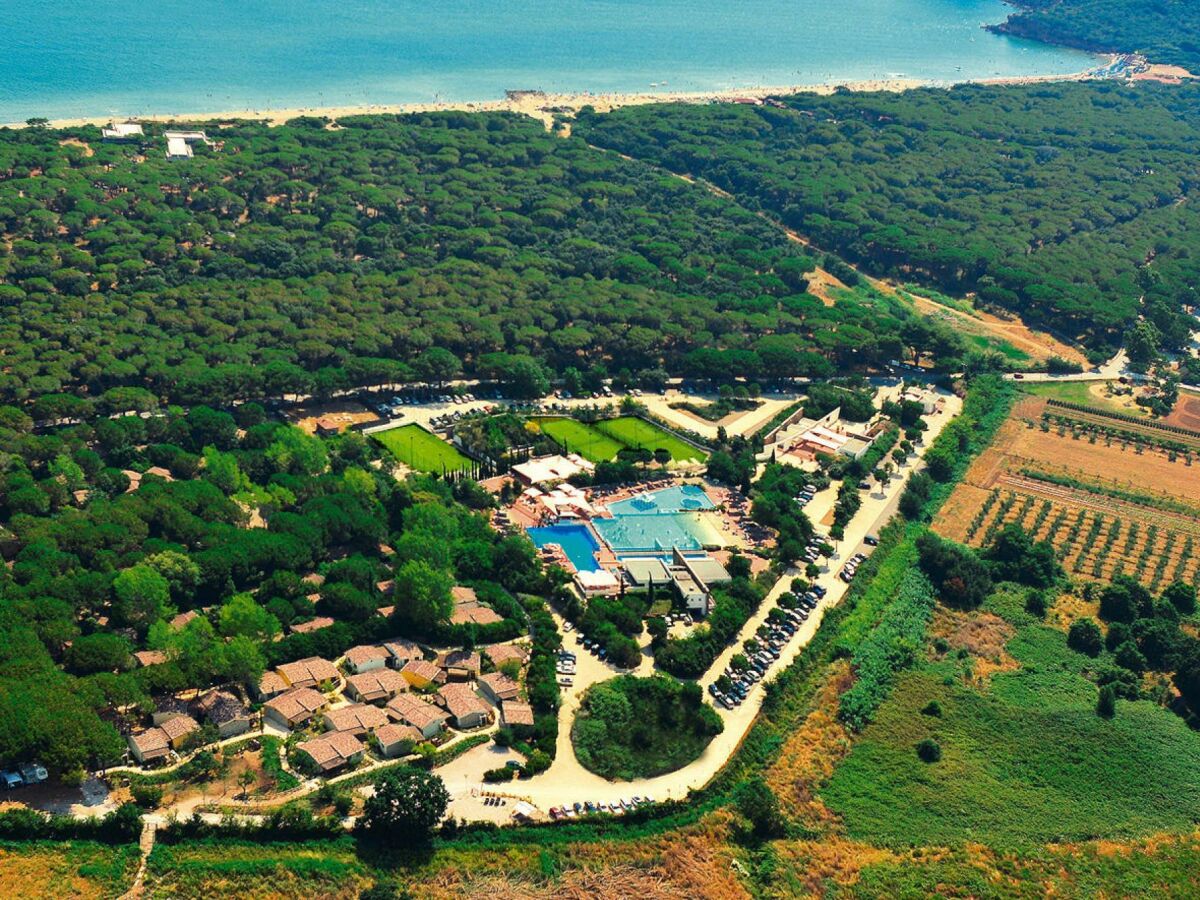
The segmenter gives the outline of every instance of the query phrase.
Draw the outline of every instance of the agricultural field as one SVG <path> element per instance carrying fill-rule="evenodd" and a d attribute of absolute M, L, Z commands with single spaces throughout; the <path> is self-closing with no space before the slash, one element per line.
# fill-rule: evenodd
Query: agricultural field
<path fill-rule="evenodd" d="M 539 417 L 531 420 L 541 432 L 553 438 L 565 451 L 577 453 L 594 462 L 613 460 L 622 449 L 667 449 L 674 461 L 704 460 L 705 454 L 664 429 L 637 417 L 625 416 L 589 424 L 565 417 Z"/>
<path fill-rule="evenodd" d="M 1038 539 L 1051 540 L 1068 574 L 1107 580 L 1117 573 L 1133 575 L 1153 590 L 1177 580 L 1194 581 L 1200 570 L 1200 464 L 1190 448 L 1200 436 L 1150 422 L 1131 421 L 1050 404 L 1043 398 L 1028 398 L 1017 405 L 990 448 L 976 460 L 933 525 L 941 535 L 975 546 L 986 545 L 1003 524 L 1017 522 Z"/>
<path fill-rule="evenodd" d="M 1024 391 L 1035 396 L 1083 405 L 1093 406 L 1102 411 L 1149 418 L 1149 412 L 1134 401 L 1132 390 L 1116 381 L 1066 381 L 1054 382 L 1030 383 L 1023 386 Z"/>
<path fill-rule="evenodd" d="M 472 461 L 448 443 L 415 424 L 409 424 L 370 435 L 385 447 L 400 461 L 416 471 L 438 473 L 462 470 L 470 467 Z"/>
<path fill-rule="evenodd" d="M 86 841 L 58 842 L 31 841 L 27 842 L 0 842 L 0 896 L 10 897 L 65 898 L 102 898 L 119 896 L 130 886 L 137 870 L 140 850 L 136 844 L 115 845 Z"/>

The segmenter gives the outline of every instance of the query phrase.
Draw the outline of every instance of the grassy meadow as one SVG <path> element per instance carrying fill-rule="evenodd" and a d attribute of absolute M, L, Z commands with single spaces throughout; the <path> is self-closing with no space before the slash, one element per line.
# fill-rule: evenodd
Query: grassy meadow
<path fill-rule="evenodd" d="M 844 820 L 849 836 L 884 846 L 955 845 L 974 840 L 994 846 L 1026 846 L 1053 841 L 1078 841 L 1096 836 L 1133 837 L 1192 827 L 1200 810 L 1200 737 L 1177 716 L 1149 701 L 1118 701 L 1116 717 L 1108 721 L 1096 714 L 1097 688 L 1083 673 L 1105 663 L 1068 649 L 1064 633 L 1036 622 L 1003 592 L 990 599 L 982 610 L 1011 625 L 1012 635 L 999 656 L 984 661 L 953 646 L 941 654 L 930 645 L 926 661 L 902 675 L 890 696 L 822 792 L 825 803 Z M 942 760 L 927 764 L 916 757 L 915 744 L 931 737 L 941 746 Z M 979 675 L 988 664 L 996 669 L 988 678 Z M 935 700 L 941 714 L 926 711 Z"/>
<path fill-rule="evenodd" d="M 17 842 L 0 841 L 0 897 L 65 898 L 101 898 L 118 896 L 128 889 L 134 878 L 138 866 L 139 850 L 137 844 L 113 845 L 88 841 L 54 842 L 43 841 Z"/>
<path fill-rule="evenodd" d="M 593 462 L 612 461 L 622 449 L 668 449 L 673 461 L 703 460 L 707 455 L 661 427 L 633 416 L 624 416 L 590 424 L 566 417 L 540 417 L 532 420 L 541 431 L 552 438 L 567 451 L 576 453 Z"/>

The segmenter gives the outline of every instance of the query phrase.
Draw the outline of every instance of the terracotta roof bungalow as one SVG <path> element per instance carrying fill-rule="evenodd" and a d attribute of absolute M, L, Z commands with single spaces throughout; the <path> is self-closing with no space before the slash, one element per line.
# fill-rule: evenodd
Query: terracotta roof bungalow
<path fill-rule="evenodd" d="M 169 741 L 166 734 L 160 727 L 154 727 L 137 734 L 132 734 L 127 738 L 130 751 L 139 764 L 144 764 L 168 758 L 170 751 Z"/>
<path fill-rule="evenodd" d="M 394 579 L 385 579 L 377 582 L 376 587 L 379 592 L 385 594 L 391 593 L 394 589 Z"/>
<path fill-rule="evenodd" d="M 373 703 L 389 699 L 396 694 L 408 688 L 408 682 L 399 672 L 386 668 L 346 677 L 346 693 L 353 699 L 363 703 Z"/>
<path fill-rule="evenodd" d="M 399 694 L 387 704 L 386 709 L 390 715 L 400 723 L 412 726 L 427 740 L 436 736 L 446 724 L 448 717 L 445 712 L 432 704 L 417 697 L 407 694 Z"/>
<path fill-rule="evenodd" d="M 168 469 L 160 466 L 154 466 L 147 469 L 144 474 L 157 477 L 169 482 L 174 481 L 174 478 Z"/>
<path fill-rule="evenodd" d="M 264 673 L 257 685 L 252 686 L 255 697 L 260 700 L 269 700 L 287 691 L 288 685 L 284 678 L 276 671 L 272 670 Z"/>
<path fill-rule="evenodd" d="M 167 660 L 166 654 L 162 651 L 154 650 L 136 651 L 133 656 L 139 667 L 146 667 L 165 663 Z"/>
<path fill-rule="evenodd" d="M 434 684 L 444 681 L 445 675 L 442 669 L 435 665 L 422 659 L 412 659 L 407 662 L 400 671 L 402 675 L 411 686 L 418 688 L 427 688 Z"/>
<path fill-rule="evenodd" d="M 421 741 L 423 737 L 420 731 L 410 725 L 396 724 L 392 723 L 375 730 L 374 735 L 378 743 L 380 755 L 389 759 L 405 755 L 411 752 L 413 746 Z"/>
<path fill-rule="evenodd" d="M 528 657 L 528 651 L 523 645 L 509 644 L 496 644 L 483 647 L 482 652 L 490 659 L 494 666 L 498 667 L 507 662 L 514 661 L 524 664 Z"/>
<path fill-rule="evenodd" d="M 276 670 L 292 688 L 309 687 L 315 687 L 324 682 L 337 682 L 339 678 L 339 673 L 332 663 L 320 657 L 310 657 L 277 666 Z"/>
<path fill-rule="evenodd" d="M 173 617 L 169 622 L 169 626 L 174 630 L 180 630 L 200 615 L 196 610 L 188 610 Z"/>
<path fill-rule="evenodd" d="M 345 732 L 359 736 L 388 723 L 389 719 L 386 713 L 378 707 L 362 704 L 352 704 L 328 710 L 323 714 L 323 723 L 328 731 Z"/>
<path fill-rule="evenodd" d="M 365 746 L 358 738 L 347 732 L 332 732 L 297 744 L 297 749 L 307 755 L 321 772 L 327 773 L 358 762 L 365 751 Z"/>
<path fill-rule="evenodd" d="M 302 579 L 302 583 L 318 587 L 324 584 L 325 577 L 319 573 L 313 572 L 306 575 Z"/>
<path fill-rule="evenodd" d="M 439 666 L 444 669 L 449 680 L 467 681 L 477 676 L 481 670 L 481 659 L 479 653 L 465 650 L 456 650 L 445 653 L 438 662 Z"/>
<path fill-rule="evenodd" d="M 494 704 L 498 705 L 504 701 L 515 700 L 519 697 L 519 685 L 512 678 L 500 672 L 494 672 L 482 676 L 478 679 L 479 687 L 486 697 Z"/>
<path fill-rule="evenodd" d="M 309 621 L 289 626 L 289 632 L 293 634 L 302 634 L 311 633 L 329 627 L 334 624 L 334 620 L 329 617 L 317 617 Z M 312 597 L 319 597 L 319 595 L 312 595 Z"/>
<path fill-rule="evenodd" d="M 534 726 L 534 717 L 532 708 L 529 704 L 519 701 L 511 700 L 501 703 L 501 722 L 505 727 L 520 726 Z"/>
<path fill-rule="evenodd" d="M 401 638 L 397 638 L 384 643 L 383 648 L 390 654 L 389 665 L 399 670 L 410 660 L 423 658 L 420 647 L 414 642 Z"/>
<path fill-rule="evenodd" d="M 476 591 L 472 587 L 461 585 L 455 585 L 452 589 L 452 596 L 455 605 L 449 621 L 453 624 L 464 624 L 468 623 L 487 624 L 503 621 L 502 617 L 489 607 L 482 604 L 478 599 Z"/>
<path fill-rule="evenodd" d="M 487 723 L 491 717 L 491 711 L 480 699 L 470 686 L 462 683 L 446 684 L 438 690 L 439 701 L 449 713 L 458 728 L 467 729 L 479 727 Z"/>
<path fill-rule="evenodd" d="M 474 588 L 463 585 L 454 585 L 451 590 L 452 598 L 456 604 L 461 604 L 478 602 L 477 594 Z"/>
<path fill-rule="evenodd" d="M 351 672 L 357 674 L 383 668 L 386 664 L 391 655 L 384 647 L 376 645 L 360 645 L 351 648 L 345 652 L 344 658 L 347 669 Z"/>
<path fill-rule="evenodd" d="M 388 605 L 377 608 L 377 614 L 384 618 L 390 618 L 395 610 L 395 605 Z"/>
<path fill-rule="evenodd" d="M 200 724 L 189 715 L 178 715 L 164 721 L 159 727 L 167 737 L 169 743 L 173 748 L 177 748 L 187 736 L 200 730 Z"/>
<path fill-rule="evenodd" d="M 193 704 L 193 712 L 207 723 L 216 727 L 221 738 L 225 738 L 244 733 L 250 729 L 252 722 L 250 713 L 241 699 L 229 691 L 221 690 L 212 690 Z"/>
<path fill-rule="evenodd" d="M 285 729 L 291 729 L 310 720 L 317 713 L 323 710 L 328 704 L 327 698 L 322 694 L 309 688 L 297 688 L 272 699 L 264 705 L 264 718 Z"/>
<path fill-rule="evenodd" d="M 153 696 L 154 709 L 151 715 L 153 725 L 160 725 L 168 719 L 181 715 L 186 715 L 190 713 L 190 705 L 188 701 L 174 695 Z"/>

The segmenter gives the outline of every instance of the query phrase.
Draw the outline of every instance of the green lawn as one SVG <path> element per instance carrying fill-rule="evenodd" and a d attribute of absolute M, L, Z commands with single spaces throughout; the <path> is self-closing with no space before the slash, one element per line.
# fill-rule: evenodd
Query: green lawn
<path fill-rule="evenodd" d="M 903 676 L 821 794 L 826 804 L 843 818 L 850 836 L 883 845 L 952 845 L 974 840 L 996 846 L 1027 846 L 1053 841 L 1077 841 L 1101 835 L 1114 838 L 1193 828 L 1200 806 L 1200 737 L 1174 714 L 1148 701 L 1118 701 L 1116 717 L 1108 721 L 1095 714 L 1097 690 L 1083 672 L 1098 663 L 1067 648 L 1064 634 L 1035 622 L 1000 594 L 987 602 L 990 609 L 1019 627 L 1006 646 L 1021 668 L 993 676 L 985 690 L 970 686 L 962 676 L 964 662 L 951 653 L 942 661 L 924 663 Z M 926 738 L 936 739 L 943 753 L 939 763 L 920 762 L 914 745 Z M 921 712 L 932 699 L 941 705 L 941 717 Z"/>
<path fill-rule="evenodd" d="M 646 678 L 624 675 L 591 686 L 583 698 L 570 734 L 578 760 L 585 768 L 610 780 L 626 781 L 675 771 L 698 757 L 714 736 L 723 730 L 723 723 L 714 709 L 703 702 L 703 693 L 695 682 L 684 683 L 662 675 Z"/>
<path fill-rule="evenodd" d="M 533 418 L 538 428 L 562 446 L 566 452 L 576 453 L 593 462 L 611 461 L 624 445 L 599 431 L 594 427 L 569 418 L 560 417 Z"/>
<path fill-rule="evenodd" d="M 654 424 L 633 416 L 626 416 L 596 423 L 596 429 L 618 441 L 625 446 L 637 449 L 648 449 L 652 451 L 661 448 L 669 450 L 674 461 L 697 460 L 703 461 L 707 455 L 664 429 Z"/>
<path fill-rule="evenodd" d="M 471 460 L 446 442 L 415 424 L 410 424 L 371 434 L 399 460 L 417 471 L 438 473 L 470 468 Z"/>

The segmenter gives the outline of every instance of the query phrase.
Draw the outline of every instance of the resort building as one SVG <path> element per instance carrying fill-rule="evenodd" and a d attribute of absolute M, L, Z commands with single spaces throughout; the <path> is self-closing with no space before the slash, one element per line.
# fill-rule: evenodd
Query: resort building
<path fill-rule="evenodd" d="M 432 704 L 408 694 L 398 694 L 387 704 L 386 709 L 389 715 L 398 722 L 413 727 L 426 739 L 433 739 L 445 726 L 448 716 L 445 712 Z"/>
<path fill-rule="evenodd" d="M 501 724 L 506 727 L 532 727 L 534 723 L 534 716 L 532 708 L 528 703 L 511 700 L 501 703 Z"/>
<path fill-rule="evenodd" d="M 505 701 L 517 700 L 519 694 L 519 685 L 509 676 L 499 672 L 493 672 L 479 677 L 478 682 L 479 687 L 485 698 L 498 707 Z"/>
<path fill-rule="evenodd" d="M 252 723 L 251 714 L 241 699 L 229 691 L 221 690 L 212 690 L 193 704 L 194 713 L 207 724 L 217 727 L 218 735 L 223 739 L 250 731 Z"/>
<path fill-rule="evenodd" d="M 366 749 L 364 744 L 355 736 L 346 732 L 332 732 L 298 744 L 296 749 L 307 755 L 316 767 L 323 773 L 328 773 L 360 761 Z"/>
<path fill-rule="evenodd" d="M 472 623 L 480 625 L 496 623 L 504 620 L 495 611 L 480 602 L 474 589 L 468 586 L 456 585 L 452 589 L 452 596 L 455 605 L 450 618 L 451 624 L 468 624 Z"/>
<path fill-rule="evenodd" d="M 412 726 L 392 723 L 376 729 L 374 736 L 378 744 L 379 752 L 384 758 L 391 759 L 406 755 L 411 752 L 414 745 L 422 740 L 422 734 Z"/>
<path fill-rule="evenodd" d="M 264 673 L 256 685 L 250 685 L 252 693 L 257 700 L 262 701 L 269 700 L 289 690 L 288 682 L 276 671 L 272 670 Z"/>
<path fill-rule="evenodd" d="M 420 648 L 416 643 L 400 638 L 396 638 L 384 643 L 383 647 L 389 654 L 387 665 L 394 669 L 401 669 L 410 660 L 423 658 Z"/>
<path fill-rule="evenodd" d="M 162 760 L 168 757 L 170 753 L 170 748 L 166 735 L 161 728 L 154 727 L 137 734 L 130 734 L 127 740 L 131 754 L 139 764 L 145 764 Z"/>
<path fill-rule="evenodd" d="M 362 703 L 375 703 L 387 700 L 408 688 L 408 683 L 401 673 L 391 669 L 386 668 L 349 676 L 346 680 L 346 695 Z"/>
<path fill-rule="evenodd" d="M 481 660 L 479 652 L 456 650 L 445 653 L 440 659 L 438 665 L 445 671 L 446 681 L 469 681 L 478 676 L 481 670 Z"/>
<path fill-rule="evenodd" d="M 883 424 L 877 420 L 869 425 L 842 421 L 838 407 L 816 420 L 804 418 L 789 428 L 776 439 L 776 451 L 782 461 L 805 462 L 815 460 L 819 454 L 842 455 L 857 460 L 868 451 L 883 428 Z"/>
<path fill-rule="evenodd" d="M 595 467 L 591 462 L 576 454 L 553 455 L 536 458 L 512 467 L 511 471 L 524 485 L 542 488 L 549 487 L 562 483 L 574 475 L 581 473 L 591 473 Z"/>
<path fill-rule="evenodd" d="M 580 593 L 586 598 L 601 596 L 610 596 L 618 592 L 620 587 L 620 581 L 614 574 L 606 569 L 599 569 L 592 571 L 577 571 L 573 580 Z"/>
<path fill-rule="evenodd" d="M 127 122 L 125 123 L 116 123 L 101 129 L 102 140 L 109 142 L 134 142 L 139 141 L 145 136 L 141 124 Z"/>
<path fill-rule="evenodd" d="M 280 665 L 276 670 L 291 688 L 315 688 L 326 682 L 337 684 L 340 676 L 335 666 L 329 661 L 319 657 L 311 657 Z"/>
<path fill-rule="evenodd" d="M 458 729 L 469 729 L 480 727 L 488 723 L 491 718 L 491 712 L 469 685 L 461 683 L 443 685 L 438 692 L 439 703 L 446 709 Z"/>
<path fill-rule="evenodd" d="M 359 674 L 383 668 L 386 664 L 391 654 L 381 646 L 369 645 L 360 645 L 350 648 L 344 655 L 346 667 L 352 673 Z"/>
<path fill-rule="evenodd" d="M 328 710 L 323 714 L 323 724 L 328 731 L 344 732 L 359 736 L 387 724 L 389 719 L 386 713 L 378 707 L 362 704 L 352 704 Z"/>
<path fill-rule="evenodd" d="M 314 715 L 324 710 L 328 704 L 327 698 L 322 694 L 309 688 L 297 688 L 289 691 L 268 701 L 263 707 L 264 724 L 269 722 L 285 730 L 290 730 L 311 720 Z"/>
<path fill-rule="evenodd" d="M 528 657 L 528 650 L 524 645 L 516 644 L 496 644 L 483 647 L 482 652 L 497 668 L 508 662 L 515 661 L 523 665 Z"/>
<path fill-rule="evenodd" d="M 445 672 L 434 664 L 422 659 L 412 659 L 399 672 L 412 687 L 419 689 L 426 689 L 445 680 Z"/>

